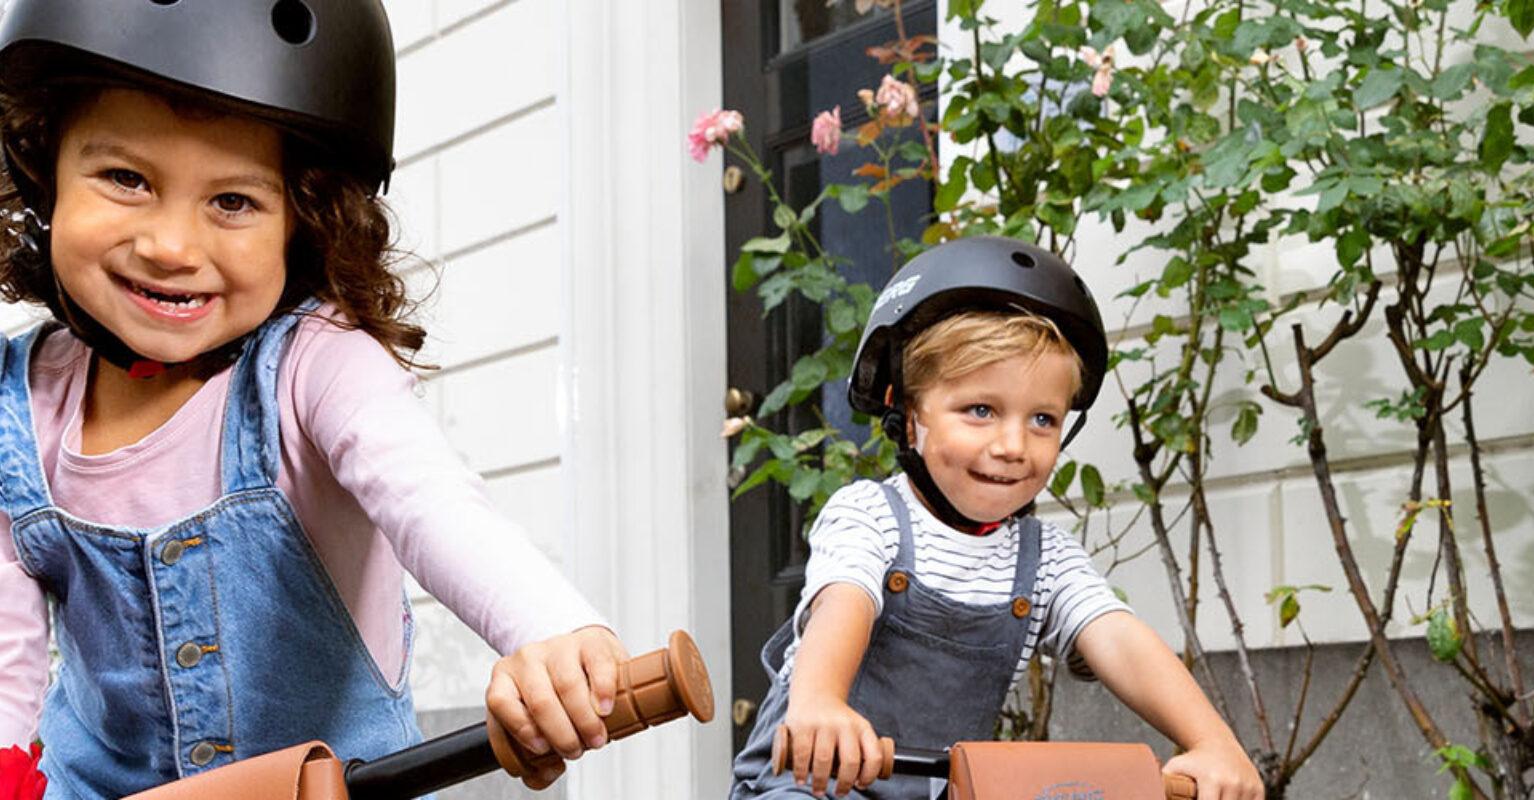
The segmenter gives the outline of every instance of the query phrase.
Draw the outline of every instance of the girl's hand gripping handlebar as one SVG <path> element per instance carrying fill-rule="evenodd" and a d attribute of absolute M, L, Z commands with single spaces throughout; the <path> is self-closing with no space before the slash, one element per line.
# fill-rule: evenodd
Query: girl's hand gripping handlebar
<path fill-rule="evenodd" d="M 485 724 L 472 726 L 371 762 L 354 761 L 346 766 L 346 783 L 352 800 L 392 800 L 416 797 L 499 768 L 518 778 L 561 758 L 556 752 L 534 756 L 491 717 Z M 613 711 L 603 719 L 610 742 L 688 714 L 705 723 L 714 715 L 713 694 L 707 669 L 693 639 L 684 630 L 672 632 L 667 647 L 638 656 L 620 665 Z"/>

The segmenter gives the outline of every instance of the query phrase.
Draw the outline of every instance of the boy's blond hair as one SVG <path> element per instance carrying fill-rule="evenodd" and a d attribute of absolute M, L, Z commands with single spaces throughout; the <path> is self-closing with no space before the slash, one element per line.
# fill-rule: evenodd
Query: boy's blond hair
<path fill-rule="evenodd" d="M 1029 312 L 969 311 L 946 318 L 922 331 L 904 349 L 902 366 L 905 400 L 908 407 L 915 407 L 922 394 L 934 384 L 955 378 L 997 362 L 1020 355 L 1035 359 L 1045 353 L 1057 353 L 1070 356 L 1074 366 L 1072 397 L 1080 390 L 1084 368 L 1081 358 L 1052 320 Z"/>

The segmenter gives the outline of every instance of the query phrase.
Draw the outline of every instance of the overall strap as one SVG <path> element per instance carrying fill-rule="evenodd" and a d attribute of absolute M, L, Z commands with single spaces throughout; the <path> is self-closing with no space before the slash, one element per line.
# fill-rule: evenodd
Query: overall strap
<path fill-rule="evenodd" d="M 0 508 L 13 522 L 31 512 L 51 505 L 37 444 L 31 405 L 31 393 L 28 375 L 32 349 L 49 327 L 46 323 L 31 329 L 15 339 L 9 340 L 0 334 Z"/>
<path fill-rule="evenodd" d="M 1018 556 L 1014 574 L 1014 584 L 1012 590 L 1012 597 L 1030 600 L 1040 565 L 1042 546 L 1042 527 L 1038 518 L 1030 514 L 1016 519 L 1019 529 Z"/>
<path fill-rule="evenodd" d="M 232 368 L 223 427 L 224 432 L 221 459 L 222 492 L 226 494 L 275 486 L 280 460 L 280 417 L 277 393 L 277 378 L 288 335 L 303 316 L 318 306 L 318 300 L 309 299 L 292 311 L 268 320 L 247 339 L 241 356 Z"/>
<path fill-rule="evenodd" d="M 886 483 L 881 482 L 880 486 L 896 519 L 900 534 L 900 543 L 896 558 L 892 566 L 909 574 L 914 574 L 914 566 L 915 552 L 910 514 L 907 506 L 897 489 Z"/>

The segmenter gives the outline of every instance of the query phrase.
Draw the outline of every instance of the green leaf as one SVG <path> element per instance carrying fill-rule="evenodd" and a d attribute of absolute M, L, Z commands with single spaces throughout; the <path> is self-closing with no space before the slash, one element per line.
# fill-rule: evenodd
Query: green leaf
<path fill-rule="evenodd" d="M 732 285 L 735 291 L 742 292 L 751 288 L 759 278 L 754 267 L 755 258 L 752 253 L 743 251 L 734 264 L 732 271 Z"/>
<path fill-rule="evenodd" d="M 803 453 L 817 446 L 832 432 L 828 429 L 822 428 L 816 428 L 801 433 L 794 437 L 792 441 L 793 450 L 797 453 Z"/>
<path fill-rule="evenodd" d="M 1240 333 L 1249 329 L 1255 324 L 1250 311 L 1244 308 L 1225 308 L 1220 311 L 1219 322 L 1224 329 L 1236 333 Z"/>
<path fill-rule="evenodd" d="M 1252 401 L 1244 401 L 1239 408 L 1236 419 L 1232 428 L 1232 438 L 1240 445 L 1246 444 L 1256 433 L 1258 426 L 1258 418 L 1262 411 L 1262 406 Z"/>
<path fill-rule="evenodd" d="M 1504 102 L 1496 105 L 1488 112 L 1485 133 L 1479 148 L 1479 154 L 1482 165 L 1488 172 L 1497 173 L 1511 154 L 1514 144 L 1514 136 L 1510 103 Z"/>
<path fill-rule="evenodd" d="M 1425 339 L 1414 342 L 1414 347 L 1429 351 L 1439 351 L 1451 346 L 1455 340 L 1453 331 L 1448 329 L 1440 329 Z"/>
<path fill-rule="evenodd" d="M 764 418 L 769 416 L 781 409 L 786 405 L 795 388 L 791 381 L 784 381 L 778 385 L 765 397 L 761 406 L 758 411 L 758 416 Z"/>
<path fill-rule="evenodd" d="M 842 209 L 849 214 L 854 214 L 860 211 L 867 205 L 869 198 L 868 186 L 861 184 L 835 184 L 828 190 L 831 196 L 837 199 Z"/>
<path fill-rule="evenodd" d="M 1300 604 L 1296 595 L 1291 593 L 1285 596 L 1280 606 L 1280 627 L 1285 628 L 1296 619 L 1300 611 Z"/>
<path fill-rule="evenodd" d="M 796 389 L 805 390 L 812 390 L 817 388 L 825 381 L 829 374 L 827 366 L 822 360 L 812 354 L 800 358 L 794 365 L 791 371 L 791 382 Z"/>
<path fill-rule="evenodd" d="M 1393 97 L 1400 88 L 1404 80 L 1404 73 L 1401 69 L 1389 66 L 1379 66 L 1369 70 L 1361 84 L 1354 92 L 1353 98 L 1355 107 L 1360 110 L 1366 110 L 1381 104 Z"/>
<path fill-rule="evenodd" d="M 1362 227 L 1356 227 L 1350 229 L 1337 238 L 1335 246 L 1339 261 L 1344 268 L 1349 268 L 1358 263 L 1365 249 L 1370 243 L 1370 237 L 1368 231 Z"/>
<path fill-rule="evenodd" d="M 1534 0 L 1507 0 L 1503 10 L 1509 21 L 1522 37 L 1527 39 L 1534 30 Z"/>
<path fill-rule="evenodd" d="M 744 251 L 758 253 L 781 254 L 786 252 L 791 245 L 791 239 L 787 233 L 774 237 L 757 237 L 749 240 L 740 247 Z"/>
<path fill-rule="evenodd" d="M 1157 495 L 1146 484 L 1136 482 L 1132 488 L 1135 495 L 1141 502 L 1148 505 L 1157 502 Z"/>
<path fill-rule="evenodd" d="M 855 308 L 851 303 L 844 301 L 833 302 L 827 309 L 826 314 L 827 329 L 834 334 L 841 334 L 851 332 L 859 327 Z"/>
<path fill-rule="evenodd" d="M 1051 493 L 1058 496 L 1063 496 L 1068 490 L 1077 470 L 1076 461 L 1072 460 L 1058 467 L 1052 480 L 1050 486 Z"/>
<path fill-rule="evenodd" d="M 781 229 L 787 230 L 793 226 L 798 219 L 798 215 L 787 205 L 779 204 L 774 208 L 773 217 L 774 223 Z"/>
<path fill-rule="evenodd" d="M 820 479 L 820 470 L 802 467 L 795 470 L 789 485 L 789 494 L 796 501 L 802 502 L 812 496 L 819 485 Z"/>
<path fill-rule="evenodd" d="M 1440 606 L 1431 613 L 1428 623 L 1427 642 L 1434 658 L 1443 663 L 1454 663 L 1462 647 L 1462 639 L 1452 615 L 1446 607 Z"/>
<path fill-rule="evenodd" d="M 1454 100 L 1468 88 L 1475 71 L 1476 65 L 1472 62 L 1456 65 L 1444 70 L 1432 83 L 1431 94 L 1436 98 L 1442 100 Z"/>
<path fill-rule="evenodd" d="M 1104 502 L 1104 484 L 1099 471 L 1094 465 L 1088 464 L 1082 467 L 1080 471 L 1080 479 L 1084 498 L 1090 506 L 1101 507 Z"/>
<path fill-rule="evenodd" d="M 1168 262 L 1163 271 L 1161 278 L 1162 286 L 1168 289 L 1173 289 L 1185 285 L 1194 273 L 1194 265 L 1181 256 L 1174 256 Z"/>

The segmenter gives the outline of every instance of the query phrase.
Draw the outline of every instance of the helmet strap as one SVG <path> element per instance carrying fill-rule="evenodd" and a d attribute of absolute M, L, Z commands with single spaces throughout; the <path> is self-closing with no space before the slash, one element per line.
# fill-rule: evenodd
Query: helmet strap
<path fill-rule="evenodd" d="M 1059 449 L 1062 450 L 1067 447 L 1083 427 L 1087 418 L 1087 412 L 1084 408 L 1078 415 L 1070 429 L 1061 442 Z"/>

